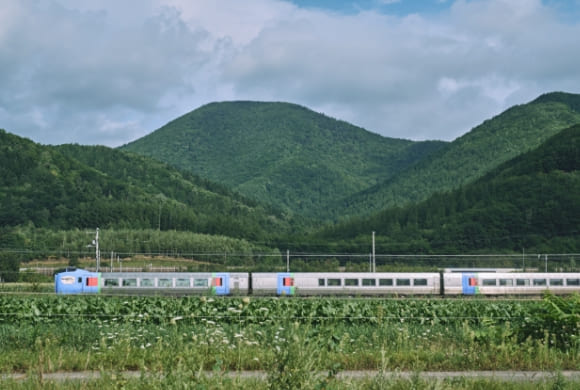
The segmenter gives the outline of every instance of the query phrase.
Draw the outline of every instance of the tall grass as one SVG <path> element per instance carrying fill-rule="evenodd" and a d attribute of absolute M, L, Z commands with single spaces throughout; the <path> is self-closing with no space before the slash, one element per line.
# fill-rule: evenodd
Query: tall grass
<path fill-rule="evenodd" d="M 199 323 L 187 323 L 163 325 L 109 322 L 100 324 L 66 322 L 61 324 L 27 325 L 0 325 L 0 372 L 27 372 L 38 369 L 44 372 L 95 370 L 141 370 L 170 373 L 175 367 L 193 367 L 197 370 L 239 371 L 248 370 L 264 370 L 272 373 L 273 380 L 284 380 L 280 375 L 295 371 L 304 373 L 316 370 L 330 371 L 353 370 L 492 370 L 518 369 L 531 370 L 576 370 L 580 368 L 580 352 L 576 349 L 561 349 L 553 347 L 549 335 L 543 340 L 529 338 L 520 343 L 510 332 L 501 332 L 492 339 L 479 336 L 484 329 L 464 323 L 455 326 L 404 324 L 367 325 L 338 324 L 324 325 L 282 321 L 266 325 L 254 324 L 220 324 L 208 319 Z"/>
<path fill-rule="evenodd" d="M 537 302 L 435 301 L 252 299 L 173 298 L 33 297 L 0 297 L 0 373 L 22 372 L 32 379 L 21 383 L 34 387 L 49 373 L 61 371 L 95 371 L 108 374 L 95 382 L 121 384 L 126 388 L 139 387 L 141 379 L 119 377 L 112 374 L 129 370 L 142 373 L 149 378 L 150 388 L 161 388 L 164 383 L 186 388 L 185 383 L 199 384 L 199 388 L 235 387 L 250 384 L 259 390 L 264 383 L 271 388 L 341 388 L 349 380 L 337 379 L 344 370 L 377 370 L 382 373 L 402 371 L 475 370 L 580 370 L 580 348 L 572 342 L 562 343 L 563 338 L 546 318 L 533 316 L 543 305 Z M 368 378 L 354 381 L 353 385 L 362 388 L 402 388 L 410 384 L 418 388 L 428 385 L 421 379 Z M 252 379 L 235 379 L 223 374 L 257 370 L 264 372 L 264 380 L 252 385 Z M 436 388 L 452 388 L 450 383 L 439 381 Z M 567 330 L 573 325 L 570 316 L 565 314 Z M 543 335 L 537 330 L 542 323 L 545 327 Z M 534 331 L 522 335 L 522 329 Z"/>

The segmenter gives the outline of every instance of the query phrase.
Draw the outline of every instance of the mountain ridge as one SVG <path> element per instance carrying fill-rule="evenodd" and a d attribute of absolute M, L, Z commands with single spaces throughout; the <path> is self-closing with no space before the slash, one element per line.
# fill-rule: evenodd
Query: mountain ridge
<path fill-rule="evenodd" d="M 433 194 L 425 201 L 399 208 L 387 209 L 367 217 L 361 217 L 322 229 L 311 236 L 309 240 L 317 245 L 321 242 L 336 242 L 339 250 L 355 249 L 359 242 L 367 242 L 369 230 L 376 231 L 377 250 L 387 253 L 459 253 L 463 251 L 486 250 L 519 251 L 523 248 L 535 250 L 539 253 L 559 251 L 573 254 L 579 247 L 580 216 L 580 123 L 557 133 L 536 148 L 503 163 L 475 181 L 452 191 Z M 308 246 L 300 249 L 308 251 Z"/>
<path fill-rule="evenodd" d="M 446 144 L 440 141 L 427 141 L 419 142 L 385 137 L 292 103 L 238 101 L 207 104 L 180 117 L 148 135 L 121 147 L 123 149 L 150 156 L 227 185 L 249 197 L 308 216 L 324 217 L 329 200 L 341 198 L 357 192 L 387 178 Z"/>
<path fill-rule="evenodd" d="M 441 149 L 391 178 L 345 200 L 341 203 L 350 210 L 347 214 L 362 215 L 361 210 L 370 211 L 403 205 L 424 200 L 432 193 L 451 190 L 476 179 L 500 164 L 520 154 L 538 146 L 551 136 L 568 127 L 580 122 L 580 95 L 560 92 L 546 93 L 526 104 L 513 106 L 492 118 L 485 121 L 468 132 L 451 142 Z M 342 207 L 337 203 L 336 208 Z"/>
<path fill-rule="evenodd" d="M 330 245 L 316 244 L 316 250 L 360 250 L 359 242 L 368 243 L 368 231 L 377 230 L 377 243 L 385 253 L 446 251 L 450 252 L 495 249 L 515 251 L 524 246 L 548 252 L 551 245 L 559 250 L 576 252 L 579 243 L 569 236 L 577 233 L 579 221 L 578 145 L 580 130 L 580 94 L 552 93 L 543 95 L 531 102 L 513 107 L 484 122 L 452 143 L 420 143 L 403 140 L 375 142 L 380 136 L 354 130 L 350 125 L 315 113 L 303 107 L 291 105 L 245 103 L 237 106 L 246 116 L 228 116 L 219 104 L 212 104 L 207 121 L 186 114 L 183 118 L 196 124 L 219 123 L 226 127 L 245 118 L 242 125 L 219 134 L 219 126 L 198 129 L 204 137 L 217 138 L 223 154 L 235 144 L 247 142 L 254 146 L 262 133 L 255 132 L 250 140 L 244 139 L 245 129 L 259 124 L 266 133 L 275 119 L 293 124 L 277 129 L 266 143 L 260 143 L 253 151 L 276 149 L 264 157 L 250 153 L 246 157 L 246 170 L 260 166 L 262 175 L 240 182 L 252 189 L 260 188 L 283 195 L 292 190 L 295 197 L 286 204 L 304 200 L 303 211 L 323 203 L 326 209 L 314 223 L 318 227 L 339 214 L 350 220 L 320 234 Z M 219 249 L 219 235 L 284 249 L 314 239 L 305 235 L 312 227 L 312 220 L 294 218 L 297 214 L 270 207 L 233 191 L 223 183 L 216 183 L 164 162 L 131 152 L 99 146 L 64 145 L 44 146 L 0 130 L 0 228 L 5 230 L 25 228 L 74 229 L 92 227 L 197 232 L 211 235 Z M 342 204 L 326 206 L 323 202 L 338 189 L 358 180 L 368 183 L 382 180 L 381 197 L 405 194 L 408 206 L 387 207 L 388 202 L 378 202 L 361 209 L 359 204 Z M 170 144 L 157 141 L 154 145 L 169 152 L 175 147 L 200 147 L 216 154 L 211 144 L 191 144 L 175 136 Z M 238 156 L 233 156 L 224 170 L 236 180 Z M 296 174 L 307 178 L 278 189 L 280 180 L 294 179 Z M 322 134 L 332 133 L 343 141 L 334 146 Z M 353 171 L 374 174 L 360 178 L 350 172 L 347 184 L 344 175 L 352 167 Z M 370 144 L 375 155 L 370 159 L 360 159 Z M 268 110 L 270 120 L 256 119 L 261 110 Z M 411 197 L 425 198 L 408 208 Z M 216 123 L 215 116 L 221 112 L 227 117 Z M 298 248 L 313 250 L 310 241 Z M 288 108 L 291 116 L 279 118 Z M 433 183 L 450 184 L 437 188 Z M 388 170 L 381 164 L 388 159 Z"/>
<path fill-rule="evenodd" d="M 290 229 L 285 215 L 273 209 L 268 209 L 221 186 L 196 177 L 164 163 L 104 146 L 87 146 L 73 145 L 43 146 L 0 129 L 0 226 L 13 226 L 31 224 L 37 227 L 49 227 L 59 229 L 72 228 L 101 227 L 169 230 L 174 229 L 210 234 L 222 234 L 237 238 L 255 239 L 269 235 L 271 231 Z"/>
<path fill-rule="evenodd" d="M 538 145 L 550 136 L 569 126 L 580 122 L 580 95 L 559 92 L 545 93 L 529 103 L 514 106 L 487 120 L 451 142 L 431 141 L 418 142 L 384 137 L 361 128 L 291 103 L 242 101 L 209 103 L 178 118 L 148 135 L 121 148 L 150 156 L 224 184 L 249 197 L 304 216 L 326 220 L 342 220 L 359 215 L 368 215 L 386 208 L 425 200 L 431 193 L 450 190 L 480 177 L 499 164 Z"/>

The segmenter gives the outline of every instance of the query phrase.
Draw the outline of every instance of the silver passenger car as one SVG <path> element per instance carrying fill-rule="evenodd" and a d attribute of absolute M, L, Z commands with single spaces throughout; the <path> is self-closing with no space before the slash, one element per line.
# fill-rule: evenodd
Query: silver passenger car
<path fill-rule="evenodd" d="M 105 294 L 142 295 L 182 295 L 203 294 L 226 295 L 247 295 L 249 291 L 249 273 L 241 273 L 220 272 L 212 273 L 152 272 L 116 272 L 114 273 L 101 273 L 101 292 Z"/>
<path fill-rule="evenodd" d="M 569 294 L 575 292 L 580 292 L 580 274 L 576 273 L 483 273 L 464 272 L 462 273 L 445 273 L 443 277 L 444 279 L 444 291 L 445 295 L 474 295 L 478 294 L 487 295 L 541 295 L 544 291 L 548 290 L 556 294 Z"/>
<path fill-rule="evenodd" d="M 300 295 L 304 296 L 315 295 L 359 295 L 363 296 L 378 295 L 436 295 L 441 293 L 439 273 L 342 273 L 335 272 L 331 273 L 252 273 L 252 289 L 254 295 Z"/>

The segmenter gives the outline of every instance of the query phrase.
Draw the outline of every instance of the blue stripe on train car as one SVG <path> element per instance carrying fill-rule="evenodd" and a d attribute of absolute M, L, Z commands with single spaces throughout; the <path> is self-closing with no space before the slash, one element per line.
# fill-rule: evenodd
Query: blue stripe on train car
<path fill-rule="evenodd" d="M 77 269 L 75 270 L 62 272 L 56 275 L 55 276 L 55 292 L 58 294 L 71 294 L 94 293 L 99 293 L 101 284 L 100 277 L 100 273 L 87 271 L 82 269 Z"/>
<path fill-rule="evenodd" d="M 277 295 L 295 295 L 294 277 L 294 273 L 277 273 Z"/>
<path fill-rule="evenodd" d="M 474 295 L 479 293 L 479 288 L 477 285 L 477 274 L 473 273 L 463 273 L 462 276 L 462 286 L 463 294 L 466 295 Z"/>
<path fill-rule="evenodd" d="M 230 277 L 229 273 L 212 273 L 212 293 L 219 295 L 228 295 L 230 292 Z"/>

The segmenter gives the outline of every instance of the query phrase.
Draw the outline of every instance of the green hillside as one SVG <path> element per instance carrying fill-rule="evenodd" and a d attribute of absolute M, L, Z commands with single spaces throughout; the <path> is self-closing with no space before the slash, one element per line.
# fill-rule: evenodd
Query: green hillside
<path fill-rule="evenodd" d="M 288 231 L 289 223 L 283 215 L 272 210 L 268 210 L 221 187 L 150 159 L 109 148 L 68 145 L 55 147 L 38 145 L 28 140 L 0 130 L 0 227 L 23 225 L 55 229 L 94 228 L 113 228 L 179 230 L 249 239 L 262 239 L 275 231 Z"/>
<path fill-rule="evenodd" d="M 210 103 L 173 121 L 156 131 L 123 147 L 123 149 L 150 156 L 214 181 L 220 182 L 249 197 L 305 216 L 323 218 L 338 214 L 330 205 L 336 201 L 357 193 L 391 177 L 444 146 L 444 142 L 417 142 L 386 138 L 349 124 L 317 113 L 300 106 L 286 103 L 241 102 Z"/>
<path fill-rule="evenodd" d="M 551 92 L 525 105 L 513 107 L 449 144 L 438 142 L 417 142 L 388 139 L 292 104 L 241 102 L 210 104 L 188 114 L 123 149 L 76 145 L 44 146 L 0 130 L 0 248 L 47 248 L 54 253 L 74 234 L 76 252 L 86 251 L 82 229 L 106 228 L 114 241 L 114 231 L 124 231 L 124 242 L 109 241 L 114 249 L 125 248 L 127 253 L 165 249 L 194 251 L 199 246 L 220 254 L 226 246 L 234 252 L 284 250 L 336 253 L 367 253 L 369 231 L 377 231 L 377 249 L 384 253 L 453 253 L 496 250 L 577 253 L 580 221 L 579 174 L 580 95 Z M 308 236 L 313 223 L 298 214 L 323 221 L 343 218 L 344 222 Z M 166 162 L 149 158 L 148 153 Z"/>
<path fill-rule="evenodd" d="M 537 148 L 502 164 L 477 181 L 452 192 L 435 194 L 427 200 L 416 205 L 386 210 L 371 217 L 365 218 L 328 228 L 310 239 L 319 247 L 323 242 L 346 251 L 360 251 L 360 243 L 365 242 L 367 248 L 369 232 L 377 231 L 377 248 L 382 253 L 461 253 L 479 251 L 510 251 L 521 252 L 522 248 L 539 253 L 576 253 L 580 247 L 580 125 L 575 125 L 556 134 Z"/>
<path fill-rule="evenodd" d="M 549 137 L 570 126 L 580 122 L 580 94 L 550 93 L 541 96 L 530 103 L 512 107 L 494 118 L 486 121 L 461 137 L 455 140 L 442 149 L 393 177 L 342 202 L 334 204 L 335 209 L 347 209 L 346 215 L 360 215 L 372 210 L 376 211 L 390 207 L 417 202 L 426 199 L 435 192 L 448 191 L 475 180 L 502 163 L 522 153 L 538 146 Z"/>

